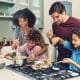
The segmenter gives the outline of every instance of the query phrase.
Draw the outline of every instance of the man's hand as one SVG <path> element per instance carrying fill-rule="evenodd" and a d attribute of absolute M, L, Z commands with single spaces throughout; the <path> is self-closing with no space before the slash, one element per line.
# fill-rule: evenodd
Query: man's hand
<path fill-rule="evenodd" d="M 51 30 L 47 32 L 46 35 L 50 40 L 53 36 L 53 32 Z"/>
<path fill-rule="evenodd" d="M 51 39 L 53 46 L 54 46 L 59 43 L 60 39 L 60 37 L 55 37 Z"/>

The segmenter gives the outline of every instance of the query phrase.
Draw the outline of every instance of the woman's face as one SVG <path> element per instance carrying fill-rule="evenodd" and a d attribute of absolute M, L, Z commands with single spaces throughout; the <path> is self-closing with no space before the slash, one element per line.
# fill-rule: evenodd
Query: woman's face
<path fill-rule="evenodd" d="M 28 25 L 28 20 L 25 18 L 21 18 L 23 17 L 19 18 L 18 22 L 19 20 L 19 25 L 23 28 L 27 27 Z"/>
<path fill-rule="evenodd" d="M 73 32 L 72 37 L 72 44 L 73 44 L 75 48 L 80 48 L 80 37 L 79 37 L 75 34 Z"/>
<path fill-rule="evenodd" d="M 31 49 L 35 46 L 35 42 L 31 40 L 26 42 L 29 43 L 27 45 L 29 49 Z"/>

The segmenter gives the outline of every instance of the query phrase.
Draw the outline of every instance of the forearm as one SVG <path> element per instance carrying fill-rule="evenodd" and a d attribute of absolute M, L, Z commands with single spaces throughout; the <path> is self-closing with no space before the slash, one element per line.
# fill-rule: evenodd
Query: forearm
<path fill-rule="evenodd" d="M 47 46 L 46 45 L 42 47 L 41 48 L 38 52 L 37 50 L 37 53 L 35 55 L 37 56 L 41 55 L 47 51 Z"/>
<path fill-rule="evenodd" d="M 37 55 L 40 55 L 47 51 L 47 46 L 43 38 L 41 39 L 40 40 L 40 44 L 41 48 L 37 53 Z"/>
<path fill-rule="evenodd" d="M 80 65 L 75 62 L 72 62 L 72 64 L 78 68 L 79 69 L 80 69 Z"/>

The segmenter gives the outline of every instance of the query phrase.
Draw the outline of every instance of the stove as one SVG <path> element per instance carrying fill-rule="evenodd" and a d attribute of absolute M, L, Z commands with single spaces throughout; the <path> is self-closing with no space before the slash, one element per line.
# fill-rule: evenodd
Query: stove
<path fill-rule="evenodd" d="M 21 73 L 25 76 L 27 77 L 28 75 L 29 79 L 34 80 L 64 80 L 74 77 L 79 76 L 79 73 L 68 70 L 61 67 L 59 67 L 60 69 L 59 70 L 55 70 L 51 67 L 46 69 L 40 70 L 35 70 L 31 68 L 31 64 L 27 64 L 20 66 L 14 65 L 10 65 L 6 67 L 7 69 L 17 72 Z M 75 75 L 72 74 L 75 73 Z"/>

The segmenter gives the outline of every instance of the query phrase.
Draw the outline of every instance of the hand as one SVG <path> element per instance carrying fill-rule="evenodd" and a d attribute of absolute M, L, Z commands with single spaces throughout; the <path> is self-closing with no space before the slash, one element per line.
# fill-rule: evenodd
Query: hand
<path fill-rule="evenodd" d="M 34 53 L 33 53 L 29 55 L 29 59 L 30 61 L 34 61 L 35 59 L 36 58 Z"/>
<path fill-rule="evenodd" d="M 19 46 L 19 41 L 20 40 L 16 39 L 14 40 L 13 41 L 12 46 L 13 48 L 17 48 L 18 44 Z"/>
<path fill-rule="evenodd" d="M 64 58 L 63 61 L 63 63 L 66 63 L 73 64 L 73 60 L 69 58 Z"/>
<path fill-rule="evenodd" d="M 13 39 L 13 44 L 18 45 L 19 45 L 19 39 L 15 39 L 14 41 Z"/>
<path fill-rule="evenodd" d="M 51 30 L 47 32 L 46 35 L 50 40 L 53 36 L 53 32 Z"/>
<path fill-rule="evenodd" d="M 55 46 L 60 40 L 60 38 L 59 37 L 55 37 L 51 39 L 53 45 Z"/>

